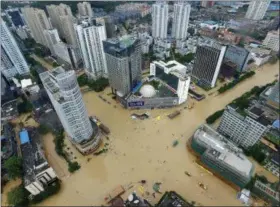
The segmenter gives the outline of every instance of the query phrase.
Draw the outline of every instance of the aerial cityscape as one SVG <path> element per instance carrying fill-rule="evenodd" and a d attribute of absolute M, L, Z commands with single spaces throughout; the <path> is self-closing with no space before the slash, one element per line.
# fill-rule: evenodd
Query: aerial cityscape
<path fill-rule="evenodd" d="M 162 1 L 1 1 L 1 206 L 110 206 L 114 207 L 151 206 L 167 207 L 196 206 L 280 206 L 280 154 L 280 98 L 279 71 L 280 2 L 271 0 L 223 1 Z"/>

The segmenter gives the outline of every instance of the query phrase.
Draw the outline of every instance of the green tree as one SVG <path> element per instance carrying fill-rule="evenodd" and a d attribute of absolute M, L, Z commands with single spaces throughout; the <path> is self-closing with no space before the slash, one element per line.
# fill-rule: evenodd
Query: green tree
<path fill-rule="evenodd" d="M 73 173 L 74 172 L 79 169 L 80 169 L 80 164 L 79 166 L 78 162 L 74 161 L 76 162 L 68 162 L 68 168 L 69 172 Z"/>
<path fill-rule="evenodd" d="M 7 171 L 9 179 L 15 179 L 22 176 L 23 172 L 22 171 L 22 159 L 18 157 L 14 156 L 11 157 L 7 160 L 5 161 L 4 166 L 4 167 Z"/>
<path fill-rule="evenodd" d="M 38 128 L 38 132 L 43 135 L 44 135 L 50 132 L 51 131 L 49 127 L 43 124 L 40 124 Z"/>
<path fill-rule="evenodd" d="M 274 55 L 270 57 L 269 62 L 270 64 L 274 64 L 277 63 L 278 59 L 276 55 Z"/>
<path fill-rule="evenodd" d="M 53 62 L 52 65 L 53 67 L 57 67 L 60 66 L 57 62 Z"/>
<path fill-rule="evenodd" d="M 23 185 L 21 185 L 14 188 L 10 191 L 8 192 L 7 197 L 8 204 L 12 206 L 27 206 L 28 202 L 28 194 Z"/>
<path fill-rule="evenodd" d="M 211 124 L 215 122 L 217 119 L 221 117 L 224 111 L 224 109 L 223 109 L 221 110 L 220 110 L 207 117 L 206 122 L 207 124 Z"/>
<path fill-rule="evenodd" d="M 82 74 L 84 75 L 79 76 L 77 79 L 79 86 L 82 87 L 88 84 L 88 76 L 87 78 L 86 74 Z"/>

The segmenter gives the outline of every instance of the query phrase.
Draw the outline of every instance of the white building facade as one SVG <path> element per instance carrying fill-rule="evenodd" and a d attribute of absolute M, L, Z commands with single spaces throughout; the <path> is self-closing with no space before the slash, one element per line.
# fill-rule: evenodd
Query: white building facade
<path fill-rule="evenodd" d="M 175 3 L 174 6 L 174 12 L 172 28 L 172 37 L 176 39 L 186 39 L 188 32 L 188 25 L 191 7 L 189 4 L 183 3 L 179 2 L 181 3 Z"/>
<path fill-rule="evenodd" d="M 85 105 L 83 101 L 79 86 L 78 85 L 75 72 L 72 70 L 66 71 L 61 67 L 57 67 L 51 71 L 47 71 L 40 74 L 40 77 L 44 86 L 62 124 L 65 130 L 74 142 L 79 144 L 89 140 L 93 134 L 93 129 L 89 119 Z"/>
<path fill-rule="evenodd" d="M 105 56 L 105 54 L 103 50 L 103 40 L 106 40 L 106 33 L 105 26 L 103 25 L 97 24 L 93 24 L 89 22 L 83 22 L 82 24 L 78 25 L 75 26 L 76 31 L 78 39 L 78 43 L 80 48 L 81 54 L 83 60 L 86 73 L 92 78 L 95 79 L 102 77 L 107 77 L 107 66 Z"/>
<path fill-rule="evenodd" d="M 274 51 L 277 52 L 279 51 L 279 34 L 280 36 L 279 31 L 280 31 L 279 29 L 276 31 L 272 31 L 268 32 L 266 37 L 263 42 L 263 45 L 267 47 L 268 48 L 269 48 Z"/>
<path fill-rule="evenodd" d="M 255 20 L 261 20 L 263 19 L 271 1 L 272 0 L 260 0 L 258 1 L 251 1 L 249 5 L 248 9 L 246 13 L 245 18 Z"/>
<path fill-rule="evenodd" d="M 167 37 L 168 17 L 168 4 L 164 3 L 154 3 L 152 7 L 152 34 L 153 38 L 155 38 L 166 39 Z"/>
<path fill-rule="evenodd" d="M 22 13 L 27 24 L 35 41 L 47 47 L 48 47 L 48 45 L 44 35 L 44 30 L 48 30 L 53 28 L 52 27 L 48 19 L 44 10 L 29 7 L 25 7 L 21 9 Z"/>
<path fill-rule="evenodd" d="M 55 54 L 53 46 L 54 45 L 61 41 L 59 37 L 57 29 L 52 29 L 48 30 L 44 30 L 44 32 L 43 33 L 47 42 L 48 47 L 53 55 L 54 54 Z"/>
<path fill-rule="evenodd" d="M 78 11 L 79 15 L 84 16 L 93 17 L 93 12 L 91 6 L 89 2 L 82 2 L 81 4 L 81 2 L 77 4 Z"/>
<path fill-rule="evenodd" d="M 8 28 L 5 22 L 1 19 L 0 18 L 1 34 L 1 71 L 4 76 L 8 79 L 10 79 L 13 77 L 18 74 L 22 75 L 30 73 L 29 72 L 29 68 L 26 61 L 19 48 L 14 38 Z"/>

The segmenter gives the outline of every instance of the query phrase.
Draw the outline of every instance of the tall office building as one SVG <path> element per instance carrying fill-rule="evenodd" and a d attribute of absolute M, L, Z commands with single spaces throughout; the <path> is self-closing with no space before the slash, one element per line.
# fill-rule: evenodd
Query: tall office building
<path fill-rule="evenodd" d="M 75 34 L 74 25 L 76 23 L 76 19 L 75 18 L 72 14 L 71 8 L 67 5 L 60 3 L 62 4 L 56 5 L 50 5 L 46 6 L 48 13 L 50 17 L 50 20 L 54 28 L 56 28 L 61 38 L 65 38 L 66 42 L 69 44 L 76 46 L 77 43 Z"/>
<path fill-rule="evenodd" d="M 197 49 L 195 57 L 194 65 L 192 73 L 192 77 L 196 80 L 197 80 L 200 85 L 207 87 L 211 87 L 211 88 L 215 87 L 216 82 L 219 74 L 222 62 L 225 54 L 226 48 L 226 46 L 215 45 L 209 46 L 203 45 L 205 46 L 198 46 Z"/>
<path fill-rule="evenodd" d="M 104 51 L 106 56 L 107 65 L 109 81 L 111 87 L 119 96 L 123 96 L 130 92 L 137 84 L 141 79 L 141 70 L 142 66 L 141 59 L 142 61 L 141 52 L 141 42 L 139 39 L 129 36 L 125 36 L 118 39 L 109 39 L 103 42 Z"/>
<path fill-rule="evenodd" d="M 96 130 L 89 119 L 85 105 L 77 81 L 76 75 L 73 70 L 65 71 L 61 66 L 49 71 L 40 73 L 40 78 L 54 107 L 63 126 L 68 135 L 70 136 L 71 140 L 82 153 L 86 153 L 91 147 L 89 149 L 89 143 L 93 143 L 95 149 L 95 141 L 93 138 L 96 134 Z"/>
<path fill-rule="evenodd" d="M 180 2 L 174 4 L 174 12 L 172 28 L 172 37 L 178 39 L 186 39 L 187 35 L 188 26 L 190 13 L 191 7 L 190 5 L 182 2 Z"/>
<path fill-rule="evenodd" d="M 106 36 L 105 26 L 100 24 L 96 24 L 96 22 L 88 21 L 84 21 L 80 24 L 76 26 L 76 31 L 78 39 L 78 42 L 83 60 L 86 73 L 94 79 L 102 77 L 107 77 L 107 67 L 106 63 L 105 54 L 103 50 L 103 41 L 107 39 Z"/>
<path fill-rule="evenodd" d="M 60 42 L 60 40 L 57 29 L 51 29 L 49 30 L 44 30 L 43 32 L 47 42 L 48 47 L 53 55 L 55 54 L 55 52 L 53 46 L 59 42 Z"/>
<path fill-rule="evenodd" d="M 225 54 L 225 58 L 228 60 L 229 60 L 235 64 L 236 64 L 237 68 L 235 69 L 239 72 L 245 72 L 247 68 L 247 64 L 251 56 L 249 51 L 244 48 L 232 45 L 228 46 Z"/>
<path fill-rule="evenodd" d="M 17 74 L 23 75 L 29 73 L 29 68 L 13 36 L 9 30 L 5 22 L 1 19 L 0 18 L 1 34 L 1 71 L 4 76 L 8 79 L 10 79 L 16 75 Z"/>
<path fill-rule="evenodd" d="M 92 5 L 88 2 L 82 2 L 81 4 L 81 2 L 77 4 L 78 10 L 79 15 L 84 16 L 93 17 L 93 12 L 91 6 Z"/>
<path fill-rule="evenodd" d="M 254 107 L 248 110 L 248 115 L 244 116 L 239 113 L 237 108 L 234 106 L 228 105 L 224 111 L 218 130 L 221 134 L 225 135 L 239 146 L 246 148 L 248 148 L 252 146 L 259 141 L 268 128 L 267 128 L 270 124 L 268 120 L 262 115 L 263 111 L 260 108 Z"/>
<path fill-rule="evenodd" d="M 278 52 L 279 50 L 279 41 L 280 29 L 276 30 L 278 31 L 272 31 L 268 32 L 266 37 L 263 42 L 263 46 L 264 45 L 268 48 L 272 49 L 273 51 Z"/>
<path fill-rule="evenodd" d="M 262 20 L 264 17 L 269 6 L 271 0 L 261 0 L 259 1 L 251 1 L 249 5 L 248 9 L 246 13 L 245 18 L 255 20 Z"/>
<path fill-rule="evenodd" d="M 52 27 L 48 19 L 44 10 L 34 8 L 30 7 L 25 7 L 21 9 L 22 13 L 27 24 L 35 41 L 47 47 L 48 47 L 48 44 L 44 35 L 44 30 L 48 30 L 53 28 Z"/>
<path fill-rule="evenodd" d="M 159 2 L 156 3 L 152 5 L 152 35 L 154 38 L 158 38 L 163 39 L 167 38 L 168 17 L 168 4 Z"/>

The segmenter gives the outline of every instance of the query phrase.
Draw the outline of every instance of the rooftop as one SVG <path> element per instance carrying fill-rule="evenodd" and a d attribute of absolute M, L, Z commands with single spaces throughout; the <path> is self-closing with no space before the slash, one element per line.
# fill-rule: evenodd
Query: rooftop
<path fill-rule="evenodd" d="M 36 129 L 31 128 L 33 129 L 24 130 L 22 131 L 25 137 L 26 136 L 30 136 L 29 142 L 25 142 L 21 144 L 20 148 L 21 148 L 22 157 L 23 161 L 24 181 L 25 185 L 27 185 L 34 181 L 36 178 L 36 174 L 37 174 L 46 169 L 50 167 L 49 166 L 42 152 L 41 151 L 41 146 L 39 140 L 39 136 L 36 130 Z"/>
<path fill-rule="evenodd" d="M 263 110 L 259 108 L 254 106 L 254 107 L 250 109 L 250 112 L 258 116 L 262 115 L 264 111 Z"/>
<path fill-rule="evenodd" d="M 194 133 L 194 138 L 200 141 L 207 149 L 208 147 L 208 152 L 206 152 L 216 156 L 221 162 L 223 162 L 232 168 L 235 169 L 243 174 L 249 177 L 251 173 L 253 168 L 253 165 L 247 158 L 243 153 L 242 150 L 237 147 L 237 146 L 230 142 L 228 140 L 213 129 L 207 125 L 203 125 Z"/>
<path fill-rule="evenodd" d="M 163 207 L 178 207 L 182 206 L 186 207 L 191 206 L 193 206 L 180 196 L 180 195 L 173 191 L 169 192 L 166 192 L 162 197 L 159 202 L 156 206 Z"/>
<path fill-rule="evenodd" d="M 29 143 L 30 141 L 27 130 L 23 130 L 21 131 L 19 136 L 20 136 L 21 145 L 26 144 L 24 143 Z"/>

